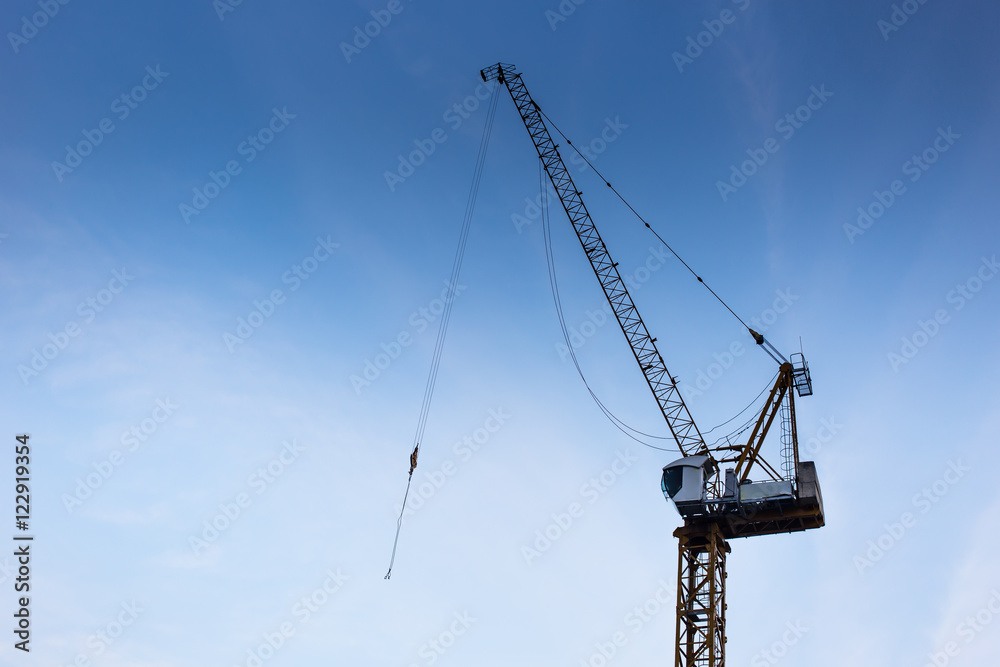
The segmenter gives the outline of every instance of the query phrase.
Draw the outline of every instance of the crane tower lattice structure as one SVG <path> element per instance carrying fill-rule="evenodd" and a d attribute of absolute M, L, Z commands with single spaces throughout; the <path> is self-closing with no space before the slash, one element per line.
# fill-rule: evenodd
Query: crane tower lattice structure
<path fill-rule="evenodd" d="M 683 458 L 664 467 L 660 486 L 684 519 L 684 524 L 674 532 L 679 544 L 676 616 L 675 667 L 724 667 L 726 635 L 726 564 L 730 539 L 804 530 L 825 525 L 823 506 L 814 463 L 799 460 L 795 422 L 794 393 L 805 397 L 812 393 L 811 376 L 801 353 L 787 360 L 762 335 L 750 330 L 756 341 L 780 365 L 776 380 L 746 441 L 708 447 L 637 308 L 577 188 L 546 125 L 545 118 L 513 65 L 498 63 L 480 71 L 484 81 L 496 81 L 507 88 L 534 145 L 546 173 L 564 209 Z M 781 433 L 779 466 L 769 464 L 762 453 L 765 436 L 776 419 Z M 754 469 L 764 479 L 754 482 L 749 476 Z"/>

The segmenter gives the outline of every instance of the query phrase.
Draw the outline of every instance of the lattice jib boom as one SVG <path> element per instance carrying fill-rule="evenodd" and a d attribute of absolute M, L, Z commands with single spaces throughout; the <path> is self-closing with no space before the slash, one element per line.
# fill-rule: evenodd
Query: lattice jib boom
<path fill-rule="evenodd" d="M 638 311 L 596 227 L 544 122 L 541 112 L 530 96 L 519 74 L 512 65 L 499 63 L 481 71 L 484 81 L 496 80 L 506 86 L 529 134 L 550 180 L 578 237 L 636 359 L 636 360 L 683 455 L 708 454 L 707 447 L 662 358 Z"/>

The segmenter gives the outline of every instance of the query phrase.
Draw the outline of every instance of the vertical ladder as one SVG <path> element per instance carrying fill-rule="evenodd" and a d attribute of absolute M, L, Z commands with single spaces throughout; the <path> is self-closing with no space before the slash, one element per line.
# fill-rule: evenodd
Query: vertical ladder
<path fill-rule="evenodd" d="M 787 401 L 782 403 L 780 411 L 781 432 L 780 441 L 781 468 L 784 479 L 788 481 L 794 481 L 796 472 L 795 467 L 794 453 L 795 441 L 793 435 L 793 430 L 791 412 L 791 401 Z"/>

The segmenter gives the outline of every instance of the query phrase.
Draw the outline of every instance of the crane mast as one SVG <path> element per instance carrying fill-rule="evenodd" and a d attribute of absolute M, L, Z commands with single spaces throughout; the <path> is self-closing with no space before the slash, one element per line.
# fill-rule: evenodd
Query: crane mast
<path fill-rule="evenodd" d="M 799 460 L 795 422 L 794 393 L 804 397 L 812 394 L 810 372 L 801 353 L 787 360 L 758 333 L 750 331 L 756 340 L 779 364 L 778 376 L 746 442 L 726 443 L 713 449 L 707 446 L 632 299 L 596 227 L 544 121 L 543 115 L 513 65 L 498 63 L 480 71 L 483 80 L 505 85 L 522 119 L 548 177 L 568 217 L 683 458 L 664 467 L 660 486 L 684 519 L 684 524 L 674 532 L 679 544 L 676 618 L 675 667 L 725 667 L 725 601 L 726 557 L 731 550 L 727 539 L 804 530 L 824 526 L 824 511 L 814 463 Z M 773 467 L 760 453 L 765 437 L 776 420 L 782 428 L 782 465 Z M 752 469 L 759 470 L 767 479 L 755 482 L 749 478 Z M 733 465 L 720 475 L 720 464 Z"/>

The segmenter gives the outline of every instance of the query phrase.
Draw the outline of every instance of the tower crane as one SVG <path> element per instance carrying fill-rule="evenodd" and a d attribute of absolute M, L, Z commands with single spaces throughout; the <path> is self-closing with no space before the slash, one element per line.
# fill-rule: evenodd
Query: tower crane
<path fill-rule="evenodd" d="M 786 359 L 768 340 L 748 327 L 755 340 L 779 365 L 778 375 L 747 439 L 708 447 L 640 314 L 594 223 L 548 129 L 541 108 L 534 102 L 514 65 L 498 63 L 480 71 L 484 82 L 495 81 L 506 87 L 522 119 L 546 173 L 566 213 L 672 435 L 683 457 L 663 467 L 661 489 L 683 518 L 683 525 L 673 532 L 679 543 L 676 615 L 675 667 L 724 667 L 726 634 L 725 613 L 726 561 L 730 539 L 799 531 L 821 527 L 825 523 L 822 499 L 814 462 L 799 460 L 794 397 L 812 395 L 812 383 L 808 365 L 800 352 Z M 774 466 L 765 459 L 761 447 L 776 419 L 781 431 L 780 461 Z"/>

